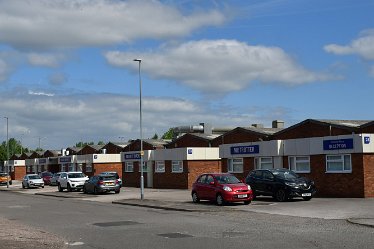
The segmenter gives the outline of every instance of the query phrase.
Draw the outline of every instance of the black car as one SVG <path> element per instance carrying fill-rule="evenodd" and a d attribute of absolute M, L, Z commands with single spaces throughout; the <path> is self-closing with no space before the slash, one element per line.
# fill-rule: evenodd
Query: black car
<path fill-rule="evenodd" d="M 84 193 L 91 193 L 95 194 L 113 191 L 117 194 L 120 193 L 120 189 L 121 187 L 118 180 L 117 180 L 115 176 L 110 175 L 104 176 L 106 175 L 96 175 L 94 176 L 93 176 L 88 180 L 84 183 L 83 190 Z"/>
<path fill-rule="evenodd" d="M 316 193 L 316 189 L 313 181 L 298 175 L 292 171 L 287 169 L 281 168 L 279 169 L 268 169 L 254 170 L 249 173 L 245 180 L 246 183 L 251 186 L 254 196 L 264 195 L 265 196 L 273 196 L 276 200 L 281 202 L 294 197 L 301 197 L 308 202 Z"/>

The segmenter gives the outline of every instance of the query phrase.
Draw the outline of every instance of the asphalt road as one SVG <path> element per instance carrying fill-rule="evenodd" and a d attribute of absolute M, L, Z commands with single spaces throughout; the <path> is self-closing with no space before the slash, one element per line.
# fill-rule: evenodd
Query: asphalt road
<path fill-rule="evenodd" d="M 308 218 L 243 211 L 234 209 L 224 209 L 211 212 L 187 212 L 160 210 L 140 207 L 125 206 L 108 203 L 82 200 L 71 198 L 59 198 L 46 196 L 30 195 L 4 191 L 0 193 L 0 218 L 20 223 L 31 230 L 49 234 L 51 239 L 64 241 L 61 247 L 74 248 L 161 248 L 165 249 L 174 248 L 202 248 L 206 249 L 215 248 L 337 248 L 373 248 L 374 242 L 374 228 L 356 225 L 343 220 Z"/>

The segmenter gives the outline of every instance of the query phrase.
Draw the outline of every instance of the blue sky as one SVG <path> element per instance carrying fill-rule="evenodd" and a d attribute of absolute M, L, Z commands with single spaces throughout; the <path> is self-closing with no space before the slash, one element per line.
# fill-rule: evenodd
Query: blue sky
<path fill-rule="evenodd" d="M 151 137 L 156 133 L 161 135 L 171 127 L 182 125 L 195 125 L 202 122 L 210 123 L 215 127 L 235 127 L 261 123 L 269 128 L 272 120 L 281 119 L 288 126 L 309 118 L 322 119 L 350 119 L 373 120 L 374 111 L 370 106 L 374 87 L 374 0 L 324 0 L 190 1 L 156 1 L 82 0 L 60 1 L 56 0 L 12 1 L 0 1 L 0 115 L 9 117 L 10 136 L 22 141 L 26 147 L 36 148 L 41 137 L 41 147 L 45 149 L 60 149 L 82 141 L 115 141 L 139 138 L 139 102 L 138 65 L 133 59 L 142 57 L 143 107 L 144 138 Z M 6 140 L 5 119 L 0 134 L 0 141 Z"/>

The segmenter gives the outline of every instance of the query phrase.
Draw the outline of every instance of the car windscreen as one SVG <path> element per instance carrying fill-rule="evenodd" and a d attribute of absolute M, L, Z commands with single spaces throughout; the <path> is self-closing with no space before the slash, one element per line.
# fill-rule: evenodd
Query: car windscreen
<path fill-rule="evenodd" d="M 40 179 L 42 178 L 38 175 L 31 175 L 30 174 L 29 179 Z"/>
<path fill-rule="evenodd" d="M 288 180 L 292 180 L 298 178 L 300 178 L 298 177 L 300 176 L 295 173 L 291 171 L 276 171 L 272 172 L 274 176 L 282 179 Z"/>
<path fill-rule="evenodd" d="M 49 172 L 46 172 L 42 173 L 43 178 L 44 177 L 47 176 L 51 176 L 52 178 L 53 174 Z"/>
<path fill-rule="evenodd" d="M 83 178 L 86 176 L 82 173 L 70 173 L 68 174 L 69 178 Z"/>
<path fill-rule="evenodd" d="M 236 176 L 230 175 L 218 175 L 220 176 L 215 176 L 215 177 L 218 182 L 218 183 L 223 184 L 235 184 L 240 183 L 240 180 L 235 177 Z"/>

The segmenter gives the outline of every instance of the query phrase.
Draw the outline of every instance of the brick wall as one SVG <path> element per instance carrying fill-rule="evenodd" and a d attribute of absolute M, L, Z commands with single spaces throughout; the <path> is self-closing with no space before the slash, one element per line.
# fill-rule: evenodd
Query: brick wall
<path fill-rule="evenodd" d="M 163 173 L 159 173 L 155 172 L 154 174 L 153 181 L 153 187 L 155 188 L 168 189 L 187 189 L 188 187 L 188 166 L 187 161 L 183 161 L 183 173 L 173 173 L 171 163 L 172 165 L 172 161 L 165 161 L 165 172 Z"/>
<path fill-rule="evenodd" d="M 246 176 L 247 176 L 249 172 L 255 169 L 254 160 L 254 158 L 252 157 L 244 157 L 243 160 L 243 172 L 241 173 L 231 173 L 234 175 L 240 180 L 244 180 Z M 224 173 L 228 172 L 228 159 L 222 159 L 222 172 Z"/>
<path fill-rule="evenodd" d="M 374 197 L 374 154 L 368 154 L 363 156 L 364 174 L 364 179 L 365 197 Z"/>
<path fill-rule="evenodd" d="M 20 166 L 18 167 L 14 167 L 14 173 L 13 171 L 11 176 L 13 181 L 14 180 L 22 180 L 23 178 L 26 174 L 26 167 L 24 166 Z"/>
<path fill-rule="evenodd" d="M 132 187 L 140 187 L 140 182 L 141 172 L 139 172 L 139 167 L 140 163 L 138 162 L 134 162 L 134 172 L 125 172 L 125 163 L 123 163 L 122 169 L 122 173 L 123 177 L 122 178 L 123 182 L 123 186 Z M 143 172 L 144 183 L 144 187 L 148 186 L 147 185 L 147 172 Z"/>
<path fill-rule="evenodd" d="M 352 166 L 352 173 L 326 173 L 326 155 L 315 155 L 310 157 L 311 173 L 305 174 L 298 174 L 308 178 L 314 181 L 316 185 L 317 192 L 316 196 L 321 197 L 364 197 L 364 188 L 363 167 L 362 154 L 351 154 Z"/>
<path fill-rule="evenodd" d="M 369 125 L 365 127 L 360 129 L 360 133 L 374 133 L 374 124 L 370 124 L 372 125 Z"/>
<path fill-rule="evenodd" d="M 121 179 L 122 177 L 122 163 L 118 162 L 120 163 L 99 163 L 101 164 L 96 163 L 92 165 L 93 169 L 93 173 L 96 175 L 101 173 L 103 172 L 110 171 L 114 171 L 118 173 Z"/>
<path fill-rule="evenodd" d="M 218 173 L 222 172 L 221 169 L 221 161 L 215 160 L 211 160 L 213 161 L 185 161 L 188 166 L 188 189 L 192 189 L 192 185 L 200 174 L 205 173 Z"/>

